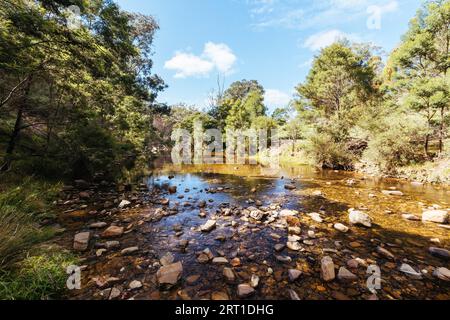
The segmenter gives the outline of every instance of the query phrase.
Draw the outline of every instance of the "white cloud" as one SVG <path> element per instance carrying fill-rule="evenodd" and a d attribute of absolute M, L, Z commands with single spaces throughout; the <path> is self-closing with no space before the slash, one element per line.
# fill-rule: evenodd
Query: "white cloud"
<path fill-rule="evenodd" d="M 204 49 L 201 55 L 196 55 L 189 53 L 179 51 L 169 60 L 165 62 L 164 68 L 176 71 L 175 78 L 200 77 L 207 77 L 212 71 L 216 70 L 224 74 L 230 74 L 233 72 L 233 68 L 237 60 L 237 58 L 229 47 L 225 44 L 221 43 L 217 44 L 212 42 L 205 43 Z"/>
<path fill-rule="evenodd" d="M 267 106 L 272 107 L 272 108 L 277 107 L 284 107 L 288 105 L 292 98 L 292 97 L 284 92 L 281 91 L 276 89 L 267 89 L 265 93 L 264 100 Z"/>
<path fill-rule="evenodd" d="M 216 44 L 211 42 L 207 42 L 205 46 L 203 55 L 211 61 L 221 73 L 227 74 L 231 72 L 234 65 L 237 59 L 237 58 L 232 51 L 227 45 L 223 44 Z"/>
<path fill-rule="evenodd" d="M 339 30 L 336 29 L 317 33 L 307 38 L 304 44 L 304 47 L 308 48 L 313 51 L 316 51 L 328 46 L 340 40 L 345 39 L 356 41 L 358 40 L 358 36 L 351 34 L 347 34 Z"/>

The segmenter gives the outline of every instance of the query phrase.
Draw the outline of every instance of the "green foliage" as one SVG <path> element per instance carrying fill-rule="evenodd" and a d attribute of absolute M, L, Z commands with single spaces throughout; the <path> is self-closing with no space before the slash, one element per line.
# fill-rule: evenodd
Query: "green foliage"
<path fill-rule="evenodd" d="M 0 272 L 0 300 L 43 300 L 60 298 L 66 289 L 66 281 L 68 276 L 66 272 L 68 266 L 77 264 L 77 260 L 73 255 L 63 252 L 45 252 L 38 255 L 32 255 L 17 264 L 16 268 L 11 271 Z"/>

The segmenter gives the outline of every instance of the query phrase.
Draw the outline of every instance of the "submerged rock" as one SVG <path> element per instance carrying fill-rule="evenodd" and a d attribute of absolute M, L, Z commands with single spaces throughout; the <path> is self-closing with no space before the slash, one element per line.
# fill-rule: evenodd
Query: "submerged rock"
<path fill-rule="evenodd" d="M 404 195 L 403 192 L 396 190 L 384 190 L 381 192 L 385 195 L 392 196 L 402 196 Z"/>
<path fill-rule="evenodd" d="M 421 219 L 417 216 L 413 214 L 402 214 L 402 218 L 406 220 L 413 221 L 420 221 Z"/>
<path fill-rule="evenodd" d="M 162 286 L 166 285 L 170 285 L 171 286 L 176 284 L 180 279 L 183 271 L 183 267 L 181 262 L 177 262 L 166 266 L 162 266 L 158 271 L 157 274 L 158 283 Z"/>
<path fill-rule="evenodd" d="M 174 257 L 172 253 L 168 252 L 162 256 L 159 260 L 162 266 L 166 266 L 172 264 L 175 258 Z"/>
<path fill-rule="evenodd" d="M 226 267 L 225 269 L 224 267 L 223 274 L 224 276 L 228 282 L 234 282 L 236 278 L 234 273 L 232 269 Z"/>
<path fill-rule="evenodd" d="M 372 220 L 369 215 L 360 211 L 350 209 L 349 215 L 349 219 L 350 223 L 356 225 L 361 225 L 370 228 L 372 225 Z"/>
<path fill-rule="evenodd" d="M 400 271 L 406 274 L 412 278 L 415 279 L 422 279 L 422 274 L 413 269 L 410 265 L 404 263 L 400 266 L 399 271 Z"/>
<path fill-rule="evenodd" d="M 213 230 L 216 226 L 216 221 L 214 220 L 208 220 L 205 224 L 200 227 L 200 230 L 203 232 L 209 232 Z"/>
<path fill-rule="evenodd" d="M 295 269 L 289 269 L 288 272 L 289 280 L 292 282 L 296 281 L 302 274 L 302 271 Z"/>
<path fill-rule="evenodd" d="M 321 275 L 323 280 L 329 282 L 327 281 L 331 281 L 335 279 L 335 272 L 334 263 L 331 257 L 327 256 L 326 256 L 322 258 L 321 263 Z"/>
<path fill-rule="evenodd" d="M 422 217 L 422 221 L 427 222 L 431 222 L 443 224 L 447 223 L 449 214 L 448 215 L 448 211 L 444 210 L 431 210 L 423 212 Z"/>
<path fill-rule="evenodd" d="M 434 247 L 430 247 L 429 250 L 430 254 L 432 254 L 432 255 L 445 260 L 450 260 L 450 251 L 447 250 L 442 248 Z"/>
<path fill-rule="evenodd" d="M 238 284 L 238 289 L 237 291 L 239 298 L 245 298 L 250 296 L 254 294 L 255 292 L 255 290 L 248 284 L 240 284 L 239 286 Z"/>
<path fill-rule="evenodd" d="M 105 238 L 117 237 L 122 236 L 124 232 L 124 228 L 123 227 L 115 226 L 110 226 L 103 232 L 101 236 Z"/>

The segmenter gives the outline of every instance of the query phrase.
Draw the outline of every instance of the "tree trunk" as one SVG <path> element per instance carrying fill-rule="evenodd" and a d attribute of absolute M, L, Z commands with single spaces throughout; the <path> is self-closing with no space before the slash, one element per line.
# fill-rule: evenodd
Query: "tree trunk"
<path fill-rule="evenodd" d="M 441 118 L 439 138 L 439 153 L 441 154 L 443 153 L 444 145 L 443 147 L 444 131 L 444 107 L 442 107 L 441 110 Z"/>
<path fill-rule="evenodd" d="M 27 86 L 26 86 L 22 103 L 18 107 L 16 119 L 13 131 L 10 138 L 5 154 L 3 163 L 0 168 L 0 172 L 4 172 L 9 170 L 12 161 L 12 157 L 20 132 L 22 128 L 23 113 L 28 101 L 28 95 L 30 90 L 31 84 L 31 76 L 27 82 Z"/>
<path fill-rule="evenodd" d="M 425 140 L 425 155 L 428 160 L 429 156 L 429 152 L 428 154 L 429 144 L 429 140 L 430 136 L 431 135 L 427 134 Z"/>

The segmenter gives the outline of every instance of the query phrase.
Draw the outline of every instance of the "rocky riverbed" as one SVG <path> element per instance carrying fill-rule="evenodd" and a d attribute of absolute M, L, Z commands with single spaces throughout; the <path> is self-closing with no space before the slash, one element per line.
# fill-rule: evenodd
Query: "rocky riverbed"
<path fill-rule="evenodd" d="M 136 185 L 120 186 L 103 183 L 90 184 L 80 180 L 66 187 L 58 204 L 62 212 L 58 223 L 64 231 L 57 242 L 82 256 L 82 288 L 69 293 L 69 299 L 212 299 L 216 300 L 239 299 L 338 299 L 450 299 L 449 206 L 450 192 L 444 187 L 417 185 L 393 180 L 375 180 L 351 174 L 336 172 L 317 172 L 311 169 L 272 170 L 258 166 L 193 166 L 174 168 L 169 166 L 156 170 L 153 176 Z M 380 288 L 371 290 L 369 284 L 373 265 L 380 269 Z"/>

